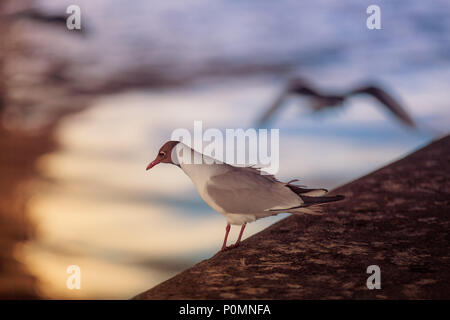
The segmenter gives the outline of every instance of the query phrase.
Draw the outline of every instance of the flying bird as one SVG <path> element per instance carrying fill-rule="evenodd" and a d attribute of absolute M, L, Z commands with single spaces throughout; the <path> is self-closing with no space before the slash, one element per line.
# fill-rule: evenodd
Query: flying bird
<path fill-rule="evenodd" d="M 155 159 L 147 165 L 146 171 L 160 163 L 166 163 L 175 165 L 181 168 L 192 181 L 197 191 L 205 202 L 212 208 L 223 215 L 227 221 L 225 235 L 221 251 L 234 248 L 239 246 L 246 224 L 262 218 L 276 215 L 280 213 L 303 214 L 310 214 L 314 215 L 321 214 L 321 205 L 344 199 L 344 196 L 324 196 L 328 191 L 324 189 L 309 189 L 292 183 L 299 180 L 293 180 L 286 183 L 278 180 L 273 175 L 263 175 L 260 170 L 252 167 L 237 167 L 218 161 L 208 156 L 204 155 L 177 141 L 168 141 L 160 149 Z M 234 245 L 227 247 L 227 239 L 232 224 L 241 226 L 238 238 Z"/>
<path fill-rule="evenodd" d="M 416 126 L 412 118 L 398 102 L 389 94 L 384 90 L 377 86 L 371 85 L 363 86 L 338 94 L 326 94 L 319 91 L 307 81 L 301 78 L 294 78 L 289 83 L 259 120 L 257 125 L 261 126 L 267 123 L 281 107 L 285 98 L 290 95 L 301 95 L 310 98 L 312 103 L 311 106 L 314 111 L 319 111 L 327 108 L 338 107 L 342 107 L 345 100 L 355 95 L 359 95 L 363 94 L 368 95 L 374 98 L 383 106 L 391 112 L 400 122 L 409 127 L 415 128 Z"/>

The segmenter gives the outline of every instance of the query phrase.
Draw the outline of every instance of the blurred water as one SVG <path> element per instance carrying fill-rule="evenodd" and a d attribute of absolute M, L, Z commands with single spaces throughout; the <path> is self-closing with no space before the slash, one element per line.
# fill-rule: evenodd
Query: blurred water
<path fill-rule="evenodd" d="M 24 248 L 24 259 L 43 281 L 42 290 L 51 297 L 127 298 L 158 283 L 219 249 L 225 226 L 224 218 L 203 203 L 186 176 L 176 167 L 161 164 L 147 174 L 144 169 L 173 130 L 180 127 L 192 129 L 194 120 L 202 120 L 206 127 L 229 128 L 250 127 L 279 90 L 289 74 L 301 74 L 324 88 L 337 89 L 346 88 L 363 80 L 375 79 L 387 85 L 405 103 L 423 130 L 415 132 L 404 129 L 369 99 L 355 98 L 344 109 L 313 115 L 304 111 L 305 100 L 289 99 L 273 126 L 281 129 L 281 166 L 278 177 L 286 180 L 299 178 L 303 184 L 315 187 L 335 187 L 392 161 L 428 142 L 434 137 L 430 130 L 447 133 L 450 122 L 448 81 L 450 77 L 449 1 L 435 1 L 432 6 L 420 1 L 396 1 L 382 4 L 382 31 L 368 31 L 365 26 L 367 1 L 257 1 L 187 1 L 182 5 L 167 1 L 141 1 L 78 1 L 91 31 L 90 37 L 76 47 L 46 48 L 62 55 L 74 55 L 72 77 L 90 85 L 121 75 L 140 77 L 146 72 L 168 78 L 192 77 L 196 79 L 181 87 L 155 90 L 134 90 L 101 96 L 84 112 L 67 118 L 60 125 L 58 135 L 61 149 L 43 158 L 39 165 L 46 179 L 37 182 L 37 192 L 30 205 L 33 220 L 38 224 L 39 239 Z M 80 265 L 83 277 L 82 291 L 70 291 L 65 288 L 66 267 L 71 264 Z M 290 66 L 289 71 L 243 76 L 237 70 L 252 66 Z M 250 223 L 246 236 L 253 234 L 281 217 Z M 57 10 L 66 6 L 66 1 L 42 1 L 42 7 Z M 219 77 L 220 68 L 236 70 L 236 76 Z M 210 77 L 193 77 L 207 73 Z"/>

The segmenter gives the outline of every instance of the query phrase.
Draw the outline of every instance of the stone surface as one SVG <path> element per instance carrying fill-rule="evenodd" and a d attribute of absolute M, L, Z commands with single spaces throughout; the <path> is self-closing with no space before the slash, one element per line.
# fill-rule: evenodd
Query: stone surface
<path fill-rule="evenodd" d="M 450 191 L 450 135 L 412 154 L 407 157 L 337 189 L 331 194 L 344 194 L 347 200 L 327 206 L 326 214 L 321 216 L 291 216 L 244 241 L 241 247 L 223 253 L 219 253 L 136 297 L 138 299 L 417 299 L 450 299 L 450 293 L 450 226 L 449 213 Z M 369 290 L 366 286 L 367 275 L 366 270 L 369 265 L 378 265 L 381 269 L 381 290 Z"/>

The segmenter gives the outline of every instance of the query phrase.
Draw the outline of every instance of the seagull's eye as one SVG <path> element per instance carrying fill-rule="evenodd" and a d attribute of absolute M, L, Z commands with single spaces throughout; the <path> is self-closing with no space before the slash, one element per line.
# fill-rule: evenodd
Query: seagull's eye
<path fill-rule="evenodd" d="M 164 157 L 166 154 L 166 152 L 162 151 L 160 151 L 159 153 L 159 157 L 160 156 Z"/>

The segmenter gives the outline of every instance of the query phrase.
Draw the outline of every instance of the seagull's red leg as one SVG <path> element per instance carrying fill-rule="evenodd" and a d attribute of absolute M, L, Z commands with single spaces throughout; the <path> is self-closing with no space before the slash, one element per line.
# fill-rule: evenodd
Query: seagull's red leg
<path fill-rule="evenodd" d="M 246 223 L 242 225 L 238 238 L 236 242 L 233 246 L 234 247 L 238 247 L 240 244 L 241 239 L 245 228 L 246 227 Z"/>
<path fill-rule="evenodd" d="M 230 224 L 228 223 L 226 227 L 226 231 L 224 239 L 223 244 L 221 251 L 225 251 L 227 249 L 226 245 L 229 232 L 230 232 L 230 228 L 231 228 Z"/>

